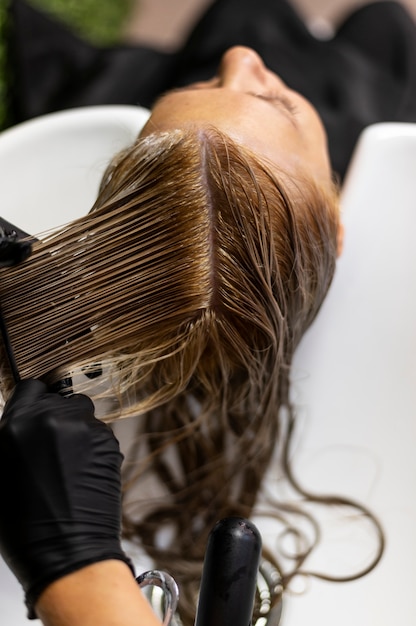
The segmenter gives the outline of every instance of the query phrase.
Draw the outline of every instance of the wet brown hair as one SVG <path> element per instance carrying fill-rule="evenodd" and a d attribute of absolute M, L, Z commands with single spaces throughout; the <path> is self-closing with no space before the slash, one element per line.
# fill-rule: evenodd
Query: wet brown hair
<path fill-rule="evenodd" d="M 330 285 L 335 269 L 339 220 L 337 189 L 322 189 L 301 172 L 296 180 L 270 166 L 217 130 L 208 127 L 152 134 L 116 156 L 105 174 L 96 203 L 89 214 L 42 240 L 27 263 L 1 276 L 1 301 L 21 375 L 43 377 L 52 383 L 69 375 L 75 380 L 85 371 L 77 389 L 90 394 L 96 401 L 106 397 L 105 420 L 135 415 L 138 433 L 125 464 L 125 534 L 140 541 L 159 568 L 169 570 L 181 584 L 181 617 L 187 625 L 193 623 L 196 596 L 208 532 L 218 519 L 232 515 L 251 516 L 277 441 L 284 439 L 281 467 L 299 492 L 305 494 L 291 475 L 288 448 L 295 415 L 289 398 L 291 363 L 295 348 L 317 314 Z M 140 494 L 140 485 L 156 478 L 160 490 L 155 498 Z M 160 531 L 165 527 L 169 541 L 160 542 Z M 6 395 L 10 384 L 4 370 L 3 383 Z M 283 433 L 282 413 L 289 417 Z M 137 499 L 128 495 L 139 487 Z M 100 374 L 98 387 L 93 374 Z"/>

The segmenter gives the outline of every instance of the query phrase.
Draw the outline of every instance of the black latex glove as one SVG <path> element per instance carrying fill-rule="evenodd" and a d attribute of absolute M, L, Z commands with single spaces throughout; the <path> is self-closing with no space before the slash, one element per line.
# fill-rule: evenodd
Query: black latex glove
<path fill-rule="evenodd" d="M 88 397 L 81 395 L 65 397 L 49 392 L 47 386 L 40 381 L 31 379 L 19 383 L 7 403 L 0 424 L 0 550 L 3 557 L 20 582 L 24 590 L 30 618 L 35 618 L 34 605 L 42 591 L 52 582 L 86 565 L 109 559 L 124 560 L 131 568 L 131 563 L 124 553 L 120 544 L 121 507 L 120 469 L 122 458 L 117 441 L 110 428 L 94 417 L 94 405 Z"/>

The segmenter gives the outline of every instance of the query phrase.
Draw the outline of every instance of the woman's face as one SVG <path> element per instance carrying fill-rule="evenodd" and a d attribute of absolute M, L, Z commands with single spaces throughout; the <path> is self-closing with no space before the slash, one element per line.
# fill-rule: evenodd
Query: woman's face
<path fill-rule="evenodd" d="M 230 49 L 224 54 L 217 75 L 210 80 L 193 84 L 169 92 L 160 98 L 153 107 L 151 115 L 140 136 L 144 136 L 152 132 L 170 130 L 192 124 L 203 124 L 216 127 L 257 154 L 290 174 L 306 173 L 322 184 L 331 184 L 331 170 L 327 147 L 326 134 L 318 114 L 309 102 L 298 93 L 288 88 L 278 76 L 266 68 L 258 54 L 250 48 L 238 46 Z"/>

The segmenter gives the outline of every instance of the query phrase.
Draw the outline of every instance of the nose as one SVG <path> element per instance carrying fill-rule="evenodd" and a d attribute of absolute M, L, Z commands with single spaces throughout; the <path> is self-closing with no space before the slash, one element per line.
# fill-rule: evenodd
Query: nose
<path fill-rule="evenodd" d="M 267 81 L 267 70 L 261 58 L 255 51 L 250 48 L 239 46 L 235 46 L 227 51 L 222 58 L 219 70 L 219 77 L 221 86 L 236 90 L 255 90 L 257 87 L 264 86 Z"/>

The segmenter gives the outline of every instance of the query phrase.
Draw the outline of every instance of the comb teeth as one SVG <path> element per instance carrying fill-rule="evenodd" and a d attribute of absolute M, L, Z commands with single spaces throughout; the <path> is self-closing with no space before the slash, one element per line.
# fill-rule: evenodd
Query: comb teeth
<path fill-rule="evenodd" d="M 1 268 L 14 266 L 26 260 L 30 255 L 32 246 L 30 242 L 20 241 L 8 235 L 0 235 L 0 266 Z"/>
<path fill-rule="evenodd" d="M 30 256 L 32 249 L 32 241 L 19 239 L 19 237 L 27 237 L 25 233 L 5 220 L 0 218 L 0 267 L 2 268 L 15 266 L 24 261 Z M 13 378 L 16 383 L 20 381 L 20 377 L 9 336 L 1 308 L 0 309 L 0 331 Z"/>
<path fill-rule="evenodd" d="M 6 354 L 9 362 L 10 368 L 11 373 L 15 383 L 17 384 L 21 379 L 17 365 L 7 329 L 2 312 L 0 307 L 0 331 L 5 349 Z"/>
<path fill-rule="evenodd" d="M 9 222 L 0 217 L 0 267 L 10 267 L 19 264 L 28 258 L 31 253 L 33 238 L 32 241 L 29 235 Z"/>

